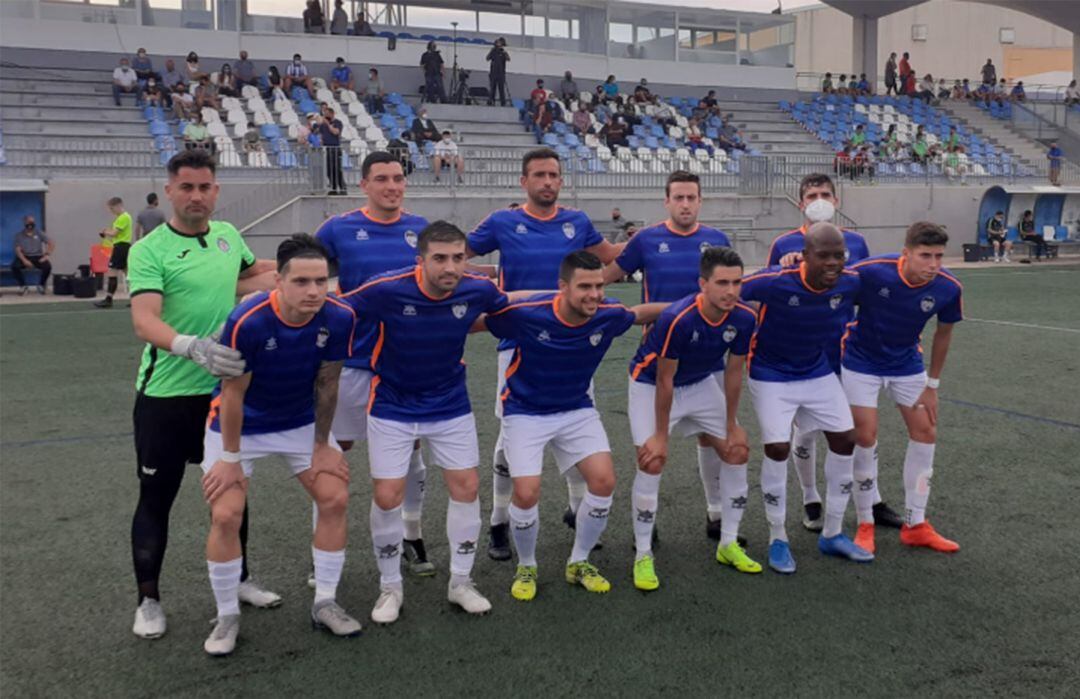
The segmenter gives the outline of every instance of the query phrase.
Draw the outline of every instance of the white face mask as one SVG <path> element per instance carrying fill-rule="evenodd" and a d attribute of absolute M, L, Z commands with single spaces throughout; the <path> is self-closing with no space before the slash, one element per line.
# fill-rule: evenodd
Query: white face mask
<path fill-rule="evenodd" d="M 831 221 L 835 214 L 836 209 L 832 202 L 822 199 L 816 199 L 804 208 L 804 214 L 806 218 L 812 222 L 822 222 Z"/>

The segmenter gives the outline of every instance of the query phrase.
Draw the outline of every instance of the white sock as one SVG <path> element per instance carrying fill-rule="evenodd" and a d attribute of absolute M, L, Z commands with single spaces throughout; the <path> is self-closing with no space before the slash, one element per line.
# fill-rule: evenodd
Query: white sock
<path fill-rule="evenodd" d="M 855 482 L 853 494 L 859 524 L 874 522 L 873 513 L 874 495 L 877 477 L 875 453 L 877 446 L 876 444 L 872 447 L 861 447 L 856 444 L 853 456 L 853 474 Z"/>
<path fill-rule="evenodd" d="M 240 613 L 238 592 L 242 568 L 242 558 L 239 557 L 226 562 L 207 561 L 209 577 L 217 608 L 218 618 L 229 615 L 236 615 Z"/>
<path fill-rule="evenodd" d="M 318 603 L 324 600 L 334 600 L 336 596 L 336 590 L 340 580 L 345 560 L 345 550 L 333 551 L 325 551 L 312 546 L 312 553 L 316 586 L 314 602 Z"/>
<path fill-rule="evenodd" d="M 380 585 L 401 587 L 402 581 L 400 559 L 404 529 L 400 506 L 390 510 L 383 510 L 372 500 L 370 515 L 370 529 L 375 557 L 380 574 Z"/>
<path fill-rule="evenodd" d="M 571 468 L 566 471 L 565 475 L 568 491 L 568 504 L 572 512 L 577 513 L 586 494 L 587 490 L 587 486 L 583 478 L 577 468 Z"/>
<path fill-rule="evenodd" d="M 770 532 L 770 543 L 775 540 L 787 541 L 785 522 L 786 518 L 787 464 L 787 460 L 777 461 L 763 455 L 760 480 L 766 516 Z"/>
<path fill-rule="evenodd" d="M 747 464 L 730 464 L 722 462 L 720 479 L 723 507 L 720 546 L 726 546 L 737 540 L 740 524 L 747 505 L 748 495 Z"/>
<path fill-rule="evenodd" d="M 903 467 L 905 490 L 906 522 L 910 526 L 915 526 L 925 521 L 925 511 L 929 497 L 935 449 L 935 444 L 922 443 L 909 440 Z"/>
<path fill-rule="evenodd" d="M 599 496 L 587 491 L 577 512 L 576 523 L 575 539 L 571 555 L 570 562 L 587 561 L 589 554 L 601 536 L 606 527 L 613 500 L 613 496 Z"/>
<path fill-rule="evenodd" d="M 450 560 L 451 582 L 459 584 L 468 580 L 474 563 L 481 525 L 479 497 L 470 502 L 460 502 L 449 498 L 446 520 L 446 526 L 451 555 Z"/>
<path fill-rule="evenodd" d="M 827 538 L 841 534 L 843 519 L 853 486 L 853 455 L 841 455 L 834 452 L 830 449 L 827 453 L 824 467 L 826 486 L 825 521 L 821 535 Z"/>
<path fill-rule="evenodd" d="M 423 460 L 421 449 L 417 448 L 413 451 L 406 480 L 406 486 L 402 510 L 404 525 L 404 538 L 408 540 L 422 539 L 421 521 L 426 480 L 426 466 Z"/>
<path fill-rule="evenodd" d="M 537 566 L 536 553 L 539 525 L 538 508 L 537 504 L 527 509 L 521 509 L 511 503 L 508 509 L 514 546 L 518 556 L 518 564 L 525 566 Z"/>
<path fill-rule="evenodd" d="M 808 431 L 804 432 L 796 425 L 792 442 L 792 454 L 794 466 L 803 492 L 803 504 L 821 503 L 821 497 L 816 485 L 816 444 L 817 430 Z"/>
<path fill-rule="evenodd" d="M 633 529 L 636 549 L 636 554 L 638 559 L 651 554 L 651 542 L 658 506 L 658 497 L 661 474 L 650 474 L 638 469 L 632 486 Z"/>
<path fill-rule="evenodd" d="M 877 442 L 875 442 L 873 456 L 873 469 L 874 477 L 872 501 L 873 505 L 883 502 L 883 499 L 880 493 L 878 476 L 879 472 L 879 446 Z"/>
<path fill-rule="evenodd" d="M 510 503 L 513 489 L 513 485 L 503 447 L 503 435 L 500 427 L 494 452 L 493 467 L 493 504 L 490 522 L 492 526 L 508 523 L 510 520 L 508 510 Z"/>
<path fill-rule="evenodd" d="M 721 518 L 723 509 L 723 497 L 720 483 L 722 462 L 714 448 L 698 444 L 697 449 L 699 472 L 706 500 L 708 516 L 711 521 Z"/>

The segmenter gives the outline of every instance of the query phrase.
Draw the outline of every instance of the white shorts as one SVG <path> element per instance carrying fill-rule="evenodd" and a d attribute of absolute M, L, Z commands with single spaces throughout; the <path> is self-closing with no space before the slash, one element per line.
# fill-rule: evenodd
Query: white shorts
<path fill-rule="evenodd" d="M 314 443 L 315 425 L 313 423 L 286 431 L 241 436 L 240 444 L 241 464 L 245 477 L 251 477 L 255 460 L 272 455 L 280 455 L 286 460 L 293 475 L 297 475 L 310 468 Z M 200 467 L 207 473 L 219 459 L 224 450 L 221 433 L 207 429 L 204 438 L 204 459 Z M 334 444 L 334 439 L 332 435 L 329 443 Z"/>
<path fill-rule="evenodd" d="M 446 420 L 429 422 L 404 422 L 368 416 L 368 448 L 371 477 L 375 479 L 401 479 L 406 478 L 416 439 L 423 440 L 428 447 L 433 463 L 447 470 L 459 470 L 475 468 L 479 465 L 479 450 L 474 415 L 470 413 L 459 417 Z"/>
<path fill-rule="evenodd" d="M 833 372 L 825 376 L 809 380 L 789 382 L 774 382 L 749 379 L 748 383 L 761 429 L 762 444 L 789 443 L 791 439 L 793 421 L 797 421 L 800 429 L 806 432 L 817 430 L 840 433 L 852 430 L 854 426 L 851 410 L 838 377 Z"/>
<path fill-rule="evenodd" d="M 926 372 L 904 376 L 880 376 L 861 373 L 842 367 L 842 382 L 844 391 L 851 406 L 871 408 L 877 408 L 879 394 L 882 389 L 886 390 L 897 404 L 907 407 L 914 407 L 926 386 L 927 376 Z"/>
<path fill-rule="evenodd" d="M 721 439 L 726 439 L 726 403 L 722 390 L 712 375 L 694 384 L 675 388 L 669 421 L 669 434 L 678 437 L 686 437 L 703 433 L 715 436 Z M 628 411 L 633 442 L 635 446 L 640 446 L 655 433 L 655 386 L 630 379 L 628 394 Z"/>
<path fill-rule="evenodd" d="M 495 400 L 495 416 L 502 419 L 503 409 L 501 396 L 504 391 L 506 382 L 506 373 L 512 361 L 515 351 L 514 349 L 508 349 L 499 351 L 497 361 L 498 367 L 497 384 L 497 388 Z M 593 401 L 595 406 L 594 388 L 594 384 L 591 379 L 588 390 L 588 395 Z"/>
<path fill-rule="evenodd" d="M 559 472 L 564 473 L 584 459 L 596 453 L 610 452 L 610 445 L 599 414 L 595 408 L 584 408 L 550 415 L 513 415 L 502 418 L 502 426 L 504 442 L 503 446 L 511 477 L 540 476 L 542 471 L 544 448 L 550 444 Z"/>
<path fill-rule="evenodd" d="M 373 374 L 367 370 L 345 367 L 342 371 L 339 381 L 338 399 L 332 425 L 333 431 L 337 438 L 346 441 L 361 441 L 367 438 L 367 411 L 370 398 L 370 385 Z"/>

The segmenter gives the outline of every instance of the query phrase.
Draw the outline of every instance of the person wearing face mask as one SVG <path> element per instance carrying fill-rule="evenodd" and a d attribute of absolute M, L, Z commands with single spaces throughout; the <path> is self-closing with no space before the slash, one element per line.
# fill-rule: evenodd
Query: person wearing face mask
<path fill-rule="evenodd" d="M 151 78 L 146 81 L 145 88 L 142 93 L 141 98 L 145 104 L 153 106 L 159 106 L 165 108 L 171 108 L 171 100 L 167 91 L 163 90 L 155 78 Z"/>
<path fill-rule="evenodd" d="M 368 80 L 363 92 L 365 107 L 369 114 L 375 114 L 383 112 L 383 104 L 384 88 L 377 69 L 373 67 L 369 69 Z"/>
<path fill-rule="evenodd" d="M 816 222 L 832 222 L 840 203 L 833 180 L 826 174 L 813 174 L 805 176 L 800 183 L 800 208 L 803 213 L 803 223 L 800 228 L 781 235 L 774 240 L 770 249 L 767 265 L 788 267 L 801 263 L 807 229 Z M 792 441 L 795 467 L 803 490 L 804 512 L 803 526 L 811 531 L 820 531 L 824 523 L 821 497 L 816 485 L 816 431 L 801 431 L 797 424 L 795 434 Z M 845 262 L 850 265 L 871 256 L 864 237 L 855 231 L 842 230 L 845 246 Z M 902 518 L 884 502 L 875 482 L 873 489 L 873 510 L 878 525 L 899 528 L 903 522 Z M 840 346 L 843 327 L 828 348 L 828 359 L 834 372 L 840 372 Z"/>
<path fill-rule="evenodd" d="M 436 126 L 434 122 L 428 116 L 427 110 L 422 107 L 411 125 L 410 130 L 417 145 L 422 151 L 426 141 L 438 141 L 441 137 L 440 131 Z"/>
<path fill-rule="evenodd" d="M 293 57 L 292 61 L 287 68 L 283 81 L 283 88 L 286 94 L 289 94 L 293 86 L 297 85 L 305 87 L 310 95 L 314 95 L 315 92 L 311 78 L 306 67 L 302 61 L 301 55 L 297 53 Z"/>
<path fill-rule="evenodd" d="M 239 96 L 239 89 L 236 84 L 235 77 L 233 74 L 231 65 L 225 62 L 216 77 L 215 83 L 219 94 L 223 96 L 234 97 Z"/>
<path fill-rule="evenodd" d="M 325 33 L 325 20 L 320 1 L 318 0 L 308 0 L 306 7 L 302 14 L 305 33 L 315 33 L 320 34 Z"/>
<path fill-rule="evenodd" d="M 48 237 L 43 230 L 38 230 L 34 216 L 28 214 L 24 219 L 24 228 L 15 235 L 14 246 L 15 256 L 11 265 L 11 271 L 20 289 L 20 295 L 25 295 L 28 291 L 23 270 L 36 267 L 40 272 L 40 278 L 36 288 L 39 294 L 44 295 L 47 281 L 52 269 L 50 259 L 55 249 L 55 242 Z"/>
<path fill-rule="evenodd" d="M 340 90 L 345 89 L 352 91 L 354 90 L 354 78 L 352 70 L 346 63 L 344 57 L 338 57 L 331 72 L 330 89 L 336 93 Z"/>
<path fill-rule="evenodd" d="M 120 59 L 118 67 L 113 71 L 112 82 L 112 93 L 115 105 L 120 106 L 120 95 L 126 93 L 133 93 L 138 95 L 138 78 L 136 73 L 130 66 L 129 60 L 125 57 Z"/>
<path fill-rule="evenodd" d="M 202 70 L 199 63 L 199 56 L 193 51 L 186 56 L 187 84 L 197 83 L 203 76 L 208 76 Z"/>
<path fill-rule="evenodd" d="M 457 145 L 452 139 L 451 131 L 445 130 L 442 134 L 441 140 L 436 143 L 434 149 L 433 168 L 436 182 L 440 182 L 440 173 L 445 166 L 456 169 L 458 183 L 463 185 L 464 162 Z"/>

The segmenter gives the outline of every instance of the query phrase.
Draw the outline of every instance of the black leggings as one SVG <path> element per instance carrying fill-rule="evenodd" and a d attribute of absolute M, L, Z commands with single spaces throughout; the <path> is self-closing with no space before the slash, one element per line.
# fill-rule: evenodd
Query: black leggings
<path fill-rule="evenodd" d="M 1049 258 L 1049 249 L 1044 237 L 1039 235 L 1032 234 L 1022 235 L 1022 240 L 1035 244 L 1035 253 L 1036 259 L 1038 259 L 1045 255 Z"/>

